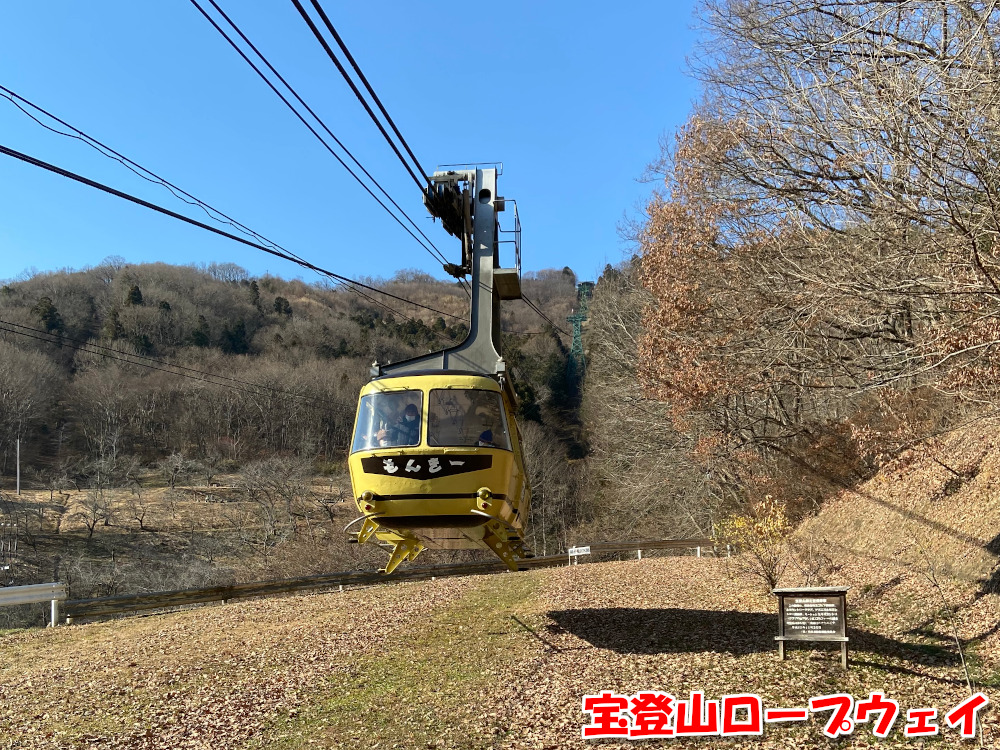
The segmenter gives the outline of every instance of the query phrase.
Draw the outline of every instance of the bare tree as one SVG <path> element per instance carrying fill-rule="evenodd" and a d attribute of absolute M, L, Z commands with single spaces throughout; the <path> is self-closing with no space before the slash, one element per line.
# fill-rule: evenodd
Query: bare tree
<path fill-rule="evenodd" d="M 294 536 L 296 529 L 296 519 L 302 517 L 305 508 L 312 504 L 313 493 L 310 484 L 311 467 L 308 462 L 284 458 L 274 458 L 248 464 L 240 473 L 238 486 L 243 502 L 227 507 L 226 515 L 240 532 L 245 542 L 257 546 L 264 557 L 268 556 L 275 546 L 284 540 Z"/>
<path fill-rule="evenodd" d="M 194 469 L 195 463 L 185 458 L 183 454 L 179 452 L 175 452 L 159 462 L 159 467 L 171 489 L 175 488 L 177 483 L 188 476 Z"/>
<path fill-rule="evenodd" d="M 88 532 L 87 538 L 92 539 L 97 526 L 103 522 L 105 526 L 110 525 L 109 511 L 110 503 L 105 488 L 96 488 L 87 492 L 81 508 L 73 515 L 83 523 Z"/>
<path fill-rule="evenodd" d="M 954 416 L 958 400 L 974 405 L 994 402 L 1000 368 L 1000 272 L 997 150 L 1000 116 L 994 51 L 1000 38 L 1000 12 L 992 3 L 888 2 L 826 3 L 819 0 L 707 0 L 701 10 L 709 34 L 696 68 L 705 92 L 697 111 L 655 168 L 665 176 L 664 190 L 652 199 L 641 235 L 641 279 L 654 298 L 645 315 L 638 371 L 648 394 L 668 405 L 671 421 L 701 449 L 728 457 L 732 481 L 743 486 L 798 469 L 854 480 L 875 468 L 865 446 L 903 439 L 909 425 L 926 429 Z"/>
<path fill-rule="evenodd" d="M 583 411 L 588 431 L 592 479 L 586 501 L 591 519 L 591 534 L 620 538 L 648 538 L 652 536 L 699 537 L 710 534 L 714 515 L 720 505 L 731 501 L 731 473 L 698 443 L 699 424 L 695 421 L 687 432 L 672 425 L 669 405 L 646 396 L 636 381 L 640 367 L 638 349 L 643 330 L 643 314 L 654 298 L 639 283 L 634 262 L 629 262 L 618 268 L 607 268 L 596 286 L 589 308 L 590 319 L 586 342 L 589 355 Z"/>
<path fill-rule="evenodd" d="M 134 483 L 130 489 L 130 495 L 126 503 L 127 510 L 129 514 L 139 525 L 140 530 L 145 531 L 152 531 L 153 529 L 146 525 L 146 519 L 151 507 L 149 502 L 144 498 L 143 489 L 138 483 Z"/>
<path fill-rule="evenodd" d="M 8 462 L 13 455 L 15 441 L 26 436 L 30 423 L 44 414 L 51 407 L 47 394 L 53 390 L 53 384 L 58 378 L 56 367 L 42 355 L 34 352 L 20 350 L 13 345 L 0 340 L 0 471 L 6 471 Z M 28 446 L 24 445 L 21 450 L 26 453 Z"/>

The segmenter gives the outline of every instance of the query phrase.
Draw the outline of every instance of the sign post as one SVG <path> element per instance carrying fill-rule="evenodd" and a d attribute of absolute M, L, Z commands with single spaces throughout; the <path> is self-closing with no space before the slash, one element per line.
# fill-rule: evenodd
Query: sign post
<path fill-rule="evenodd" d="M 568 565 L 578 564 L 578 557 L 582 555 L 588 555 L 592 552 L 590 546 L 582 546 L 578 547 L 570 547 L 568 550 Z"/>
<path fill-rule="evenodd" d="M 850 587 L 775 588 L 772 592 L 778 597 L 779 621 L 779 635 L 774 639 L 778 642 L 779 658 L 785 660 L 785 645 L 787 641 L 812 641 L 839 642 L 841 646 L 841 664 L 844 669 L 848 669 L 848 638 L 846 634 L 846 593 Z"/>

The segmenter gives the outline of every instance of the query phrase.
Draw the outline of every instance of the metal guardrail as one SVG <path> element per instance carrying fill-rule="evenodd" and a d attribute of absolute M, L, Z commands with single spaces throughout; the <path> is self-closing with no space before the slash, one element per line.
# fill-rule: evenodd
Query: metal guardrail
<path fill-rule="evenodd" d="M 487 562 L 406 568 L 389 575 L 367 572 L 343 572 L 311 576 L 195 589 L 187 589 L 66 601 L 64 609 L 68 624 L 77 618 L 99 617 L 180 606 L 280 594 L 285 594 L 337 587 L 389 584 L 394 582 L 431 579 L 438 577 L 506 572 L 507 568 L 502 562 Z M 701 548 L 713 546 L 711 540 L 696 539 L 692 540 L 653 540 L 636 542 L 596 543 L 590 545 L 593 553 L 636 551 L 641 555 L 642 549 L 697 549 L 700 557 Z M 566 554 L 557 554 L 517 561 L 520 569 L 531 569 L 566 565 Z"/>
<path fill-rule="evenodd" d="M 4 587 L 0 587 L 0 606 L 11 606 L 51 601 L 51 615 L 50 626 L 54 626 L 59 620 L 59 602 L 67 599 L 67 588 L 65 583 L 45 583 L 31 585 Z"/>
<path fill-rule="evenodd" d="M 603 542 L 590 544 L 591 554 L 611 552 L 637 551 L 659 549 L 688 549 L 693 548 L 699 550 L 703 548 L 714 549 L 714 541 L 705 537 L 701 539 L 675 540 L 651 540 L 635 542 Z"/>

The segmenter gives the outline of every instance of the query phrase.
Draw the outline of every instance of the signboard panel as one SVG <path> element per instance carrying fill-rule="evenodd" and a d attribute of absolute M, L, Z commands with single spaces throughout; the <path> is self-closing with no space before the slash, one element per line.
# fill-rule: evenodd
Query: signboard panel
<path fill-rule="evenodd" d="M 815 587 L 794 589 L 774 589 L 772 593 L 778 597 L 779 621 L 779 633 L 777 637 L 780 659 L 785 659 L 785 641 L 826 641 L 839 642 L 841 646 L 842 664 L 846 670 L 848 661 L 846 627 L 846 597 L 847 587 Z"/>
<path fill-rule="evenodd" d="M 378 474 L 420 480 L 450 476 L 488 469 L 492 467 L 492 455 L 452 454 L 404 454 L 398 453 L 365 457 L 360 460 L 365 474 Z"/>
<path fill-rule="evenodd" d="M 825 636 L 841 637 L 845 635 L 845 627 L 842 597 L 836 596 L 781 597 L 783 607 L 784 635 L 786 639 L 800 638 L 804 640 L 823 640 Z"/>
<path fill-rule="evenodd" d="M 568 553 L 570 557 L 581 555 L 587 555 L 591 553 L 591 549 L 590 546 L 583 546 L 579 547 L 573 547 L 569 548 Z"/>

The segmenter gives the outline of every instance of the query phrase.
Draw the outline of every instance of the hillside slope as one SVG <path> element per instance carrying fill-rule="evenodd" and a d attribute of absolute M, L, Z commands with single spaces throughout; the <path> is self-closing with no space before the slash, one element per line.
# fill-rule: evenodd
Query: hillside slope
<path fill-rule="evenodd" d="M 840 492 L 814 517 L 801 525 L 796 535 L 801 547 L 812 552 L 821 583 L 853 585 L 853 596 L 893 634 L 930 633 L 952 651 L 956 634 L 971 653 L 972 680 L 993 681 L 1000 672 L 1000 434 L 995 419 L 983 419 L 917 446 L 888 463 L 874 478 L 858 487 Z"/>
<path fill-rule="evenodd" d="M 852 490 L 842 492 L 826 505 L 816 518 L 805 524 L 799 533 L 859 554 L 915 564 L 933 564 L 939 570 L 981 585 L 982 591 L 994 591 L 1000 540 L 1000 425 L 996 420 L 980 420 L 965 428 L 921 444 L 891 461 L 871 480 Z"/>
<path fill-rule="evenodd" d="M 659 689 L 681 697 L 700 689 L 710 697 L 746 692 L 759 693 L 767 706 L 798 706 L 812 696 L 843 691 L 859 697 L 880 689 L 907 707 L 951 708 L 968 693 L 956 655 L 927 635 L 902 635 L 872 616 L 884 599 L 871 591 L 850 617 L 853 668 L 840 673 L 837 653 L 825 648 L 791 650 L 788 662 L 778 662 L 773 639 L 777 624 L 772 597 L 734 578 L 727 559 L 676 557 L 574 566 L 525 573 L 438 580 L 284 599 L 254 601 L 126 620 L 0 635 L 0 748 L 283 748 L 320 747 L 579 748 L 596 746 L 581 739 L 581 696 L 607 689 L 626 694 Z M 769 725 L 763 738 L 726 740 L 729 747 L 830 747 L 817 722 L 807 725 Z M 864 725 L 839 747 L 881 746 Z M 998 740 L 996 719 L 987 713 L 984 739 L 989 747 Z M 670 743 L 680 747 L 712 747 L 712 739 L 699 737 Z M 958 747 L 963 743 L 948 729 L 937 746 Z M 635 747 L 626 741 L 599 746 Z"/>

